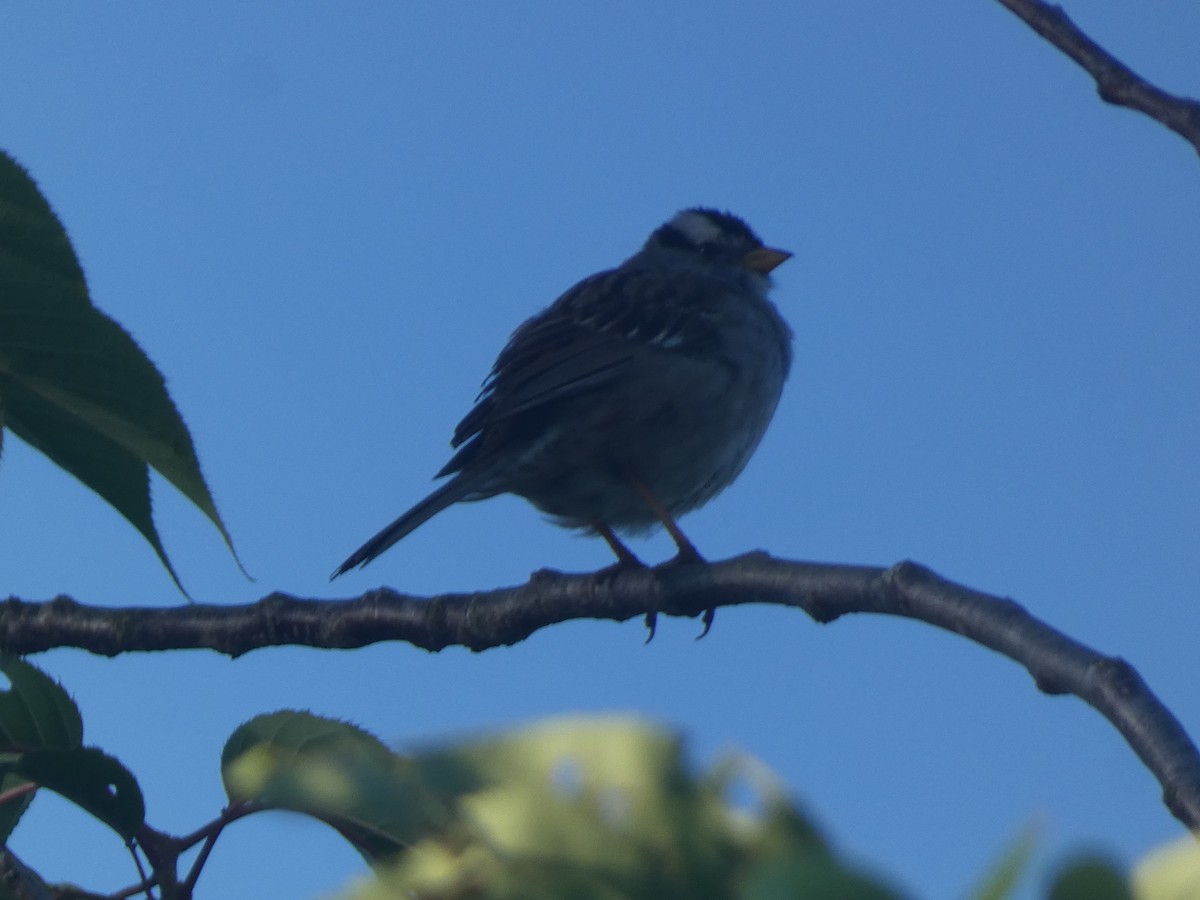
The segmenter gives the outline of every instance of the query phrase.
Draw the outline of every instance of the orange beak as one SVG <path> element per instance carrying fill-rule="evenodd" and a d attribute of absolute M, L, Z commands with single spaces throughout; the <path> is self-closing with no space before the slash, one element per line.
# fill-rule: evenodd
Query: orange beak
<path fill-rule="evenodd" d="M 749 270 L 765 275 L 794 255 L 790 252 L 768 247 L 759 247 L 746 254 L 741 261 L 742 265 Z"/>

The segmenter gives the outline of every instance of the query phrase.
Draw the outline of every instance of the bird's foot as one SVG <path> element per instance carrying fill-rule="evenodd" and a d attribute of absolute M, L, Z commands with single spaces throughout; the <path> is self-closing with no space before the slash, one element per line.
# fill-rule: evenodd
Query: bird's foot
<path fill-rule="evenodd" d="M 617 562 L 594 573 L 592 577 L 596 582 L 602 584 L 631 571 L 647 571 L 651 568 L 630 552 L 620 558 Z M 657 611 L 648 611 L 644 619 L 648 632 L 645 642 L 647 644 L 652 640 L 656 633 L 657 617 Z"/>
<path fill-rule="evenodd" d="M 685 540 L 681 542 L 677 542 L 678 552 L 674 557 L 662 564 L 657 568 L 664 569 L 695 564 L 706 564 L 707 560 L 700 554 L 690 542 Z M 703 630 L 695 639 L 700 640 L 710 632 L 715 615 L 715 608 L 708 608 L 702 615 Z"/>
<path fill-rule="evenodd" d="M 596 577 L 602 579 L 608 579 L 632 569 L 647 570 L 651 568 L 643 562 L 627 547 L 616 536 L 612 529 L 602 524 L 597 524 L 594 529 L 606 542 L 617 557 L 618 561 L 613 565 L 605 568 L 596 573 Z M 648 631 L 647 637 L 644 643 L 648 644 L 655 636 L 657 623 L 657 611 L 651 610 L 646 613 L 644 621 Z"/>

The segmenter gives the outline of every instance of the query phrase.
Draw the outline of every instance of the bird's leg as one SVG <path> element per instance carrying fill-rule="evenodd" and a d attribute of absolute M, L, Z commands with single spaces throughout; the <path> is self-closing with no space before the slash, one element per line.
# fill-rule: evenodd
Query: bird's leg
<path fill-rule="evenodd" d="M 593 527 L 597 534 L 602 537 L 617 557 L 618 563 L 597 573 L 597 577 L 609 577 L 619 572 L 632 568 L 649 568 L 620 540 L 609 526 L 597 522 Z M 656 611 L 648 611 L 645 617 L 645 624 L 648 630 L 648 634 L 645 643 L 649 643 L 656 633 L 657 615 Z"/>
<path fill-rule="evenodd" d="M 597 534 L 602 537 L 619 560 L 614 569 L 631 568 L 647 568 L 646 564 L 641 561 L 616 535 L 609 526 L 597 522 L 593 527 Z"/>
<path fill-rule="evenodd" d="M 668 510 L 664 507 L 655 494 L 642 482 L 636 478 L 631 478 L 631 482 L 652 512 L 669 534 L 677 547 L 677 556 L 670 562 L 674 564 L 692 562 L 704 562 L 704 559 L 687 537 L 683 533 Z"/>
<path fill-rule="evenodd" d="M 674 565 L 687 563 L 706 562 L 702 556 L 681 530 L 671 514 L 648 487 L 636 477 L 630 478 L 632 484 L 667 531 L 678 548 L 677 554 L 667 565 Z M 703 638 L 710 631 L 715 615 L 715 608 L 708 608 L 702 615 L 703 628 L 697 639 Z"/>

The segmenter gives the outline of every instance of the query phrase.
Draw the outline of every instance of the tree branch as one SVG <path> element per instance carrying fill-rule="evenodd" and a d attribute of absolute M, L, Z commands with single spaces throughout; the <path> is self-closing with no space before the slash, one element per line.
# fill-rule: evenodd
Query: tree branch
<path fill-rule="evenodd" d="M 1181 135 L 1200 153 L 1200 103 L 1192 99 L 1169 94 L 1143 79 L 1083 33 L 1060 7 L 1038 0 L 998 0 L 1001 4 L 1015 14 L 1040 35 L 1076 62 L 1095 80 L 1100 97 L 1106 102 L 1142 112 Z"/>
<path fill-rule="evenodd" d="M 1113 724 L 1162 785 L 1165 805 L 1189 828 L 1200 831 L 1200 754 L 1178 721 L 1149 690 L 1135 670 L 1120 658 L 1103 656 L 1036 619 L 1015 602 L 956 585 L 911 561 L 889 568 L 791 562 L 753 553 L 722 562 L 666 566 L 606 575 L 568 575 L 547 570 L 535 573 L 526 585 L 492 591 L 421 598 L 382 588 L 345 601 L 306 600 L 276 592 L 253 604 L 239 606 L 191 605 L 168 608 L 96 608 L 62 597 L 43 603 L 9 599 L 0 609 L 0 650 L 25 655 L 68 645 L 111 657 L 125 652 L 208 648 L 235 657 L 261 647 L 290 644 L 324 648 L 353 648 L 384 641 L 404 641 L 433 652 L 457 644 L 475 651 L 519 642 L 544 627 L 579 617 L 623 621 L 651 612 L 694 617 L 711 608 L 749 603 L 770 603 L 800 608 L 822 624 L 849 613 L 875 613 L 916 619 L 963 636 L 1017 661 L 1031 673 L 1039 689 L 1049 694 L 1073 694 L 1098 710 Z"/>

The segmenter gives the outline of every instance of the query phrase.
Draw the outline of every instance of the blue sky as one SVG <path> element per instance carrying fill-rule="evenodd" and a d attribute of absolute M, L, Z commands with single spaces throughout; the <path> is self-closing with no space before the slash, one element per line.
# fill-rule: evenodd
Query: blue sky
<path fill-rule="evenodd" d="M 1148 119 L 1101 104 L 1085 76 L 995 2 L 762 3 L 724 9 L 693 4 L 212 4 L 188 7 L 6 5 L 0 12 L 0 141 L 31 171 L 70 230 L 97 304 L 125 325 L 164 372 L 254 585 L 243 580 L 211 527 L 165 484 L 155 490 L 160 530 L 187 587 L 201 602 L 245 604 L 274 589 L 311 597 L 346 598 L 382 583 L 416 594 L 513 585 L 540 567 L 589 572 L 612 561 L 604 544 L 560 531 L 513 497 L 451 508 L 369 567 L 330 586 L 327 573 L 359 543 L 424 494 L 449 453 L 448 440 L 511 329 L 582 276 L 619 262 L 676 209 L 701 203 L 732 209 L 795 257 L 777 272 L 776 300 L 796 331 L 796 365 L 771 431 L 740 481 L 683 526 L 712 559 L 760 547 L 782 557 L 882 565 L 912 557 L 969 586 L 1012 597 L 1072 637 L 1131 661 L 1194 735 L 1200 732 L 1195 635 L 1200 634 L 1200 428 L 1196 249 L 1200 244 L 1200 161 L 1188 145 Z M 754 753 L 780 774 L 840 848 L 919 897 L 960 895 L 1028 822 L 1041 823 L 1043 840 L 1026 896 L 1067 852 L 1100 847 L 1126 863 L 1179 834 L 1154 782 L 1108 724 L 1077 700 L 1042 696 L 1015 663 L 921 624 L 860 616 L 819 627 L 794 610 L 748 606 L 724 611 L 703 643 L 693 621 L 666 620 L 648 647 L 639 623 L 569 622 L 509 649 L 429 655 L 401 644 L 340 653 L 284 648 L 231 661 L 206 651 L 103 659 L 63 650 L 34 659 L 72 689 L 84 712 L 86 739 L 123 759 L 142 780 L 154 826 L 183 834 L 215 815 L 222 802 L 217 759 L 225 736 L 254 713 L 294 706 L 355 721 L 402 749 L 568 712 L 634 711 L 685 733 L 698 761 L 732 747 Z M 0 466 L 4 591 L 31 600 L 63 594 L 104 606 L 182 603 L 149 547 L 104 503 L 14 440 Z M 240 822 L 221 839 L 200 886 L 206 897 L 311 896 L 343 886 L 362 866 L 331 831 L 281 814 Z M 1200 7 L 1190 0 L 1126 5 L 1077 0 L 1067 10 L 1099 41 L 1168 90 L 1200 95 Z M 40 797 L 16 834 L 15 849 L 50 876 L 109 890 L 133 880 L 127 858 L 113 837 L 51 797 Z M 660 535 L 633 546 L 651 561 L 670 555 Z"/>

